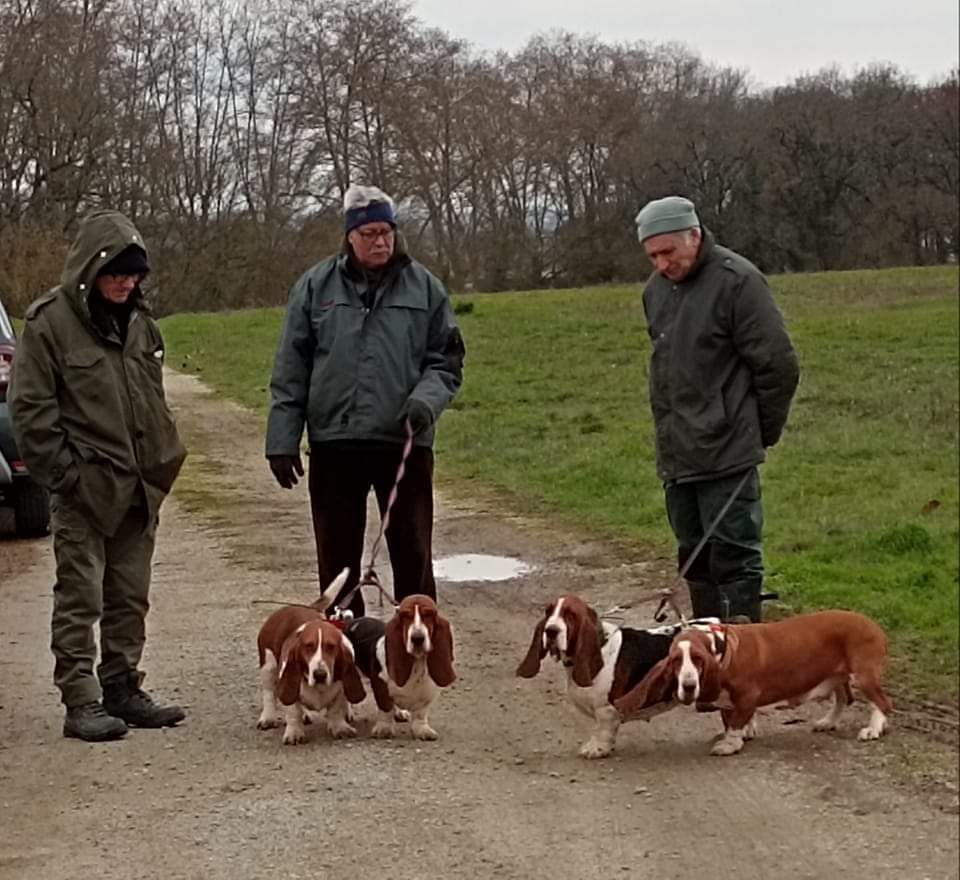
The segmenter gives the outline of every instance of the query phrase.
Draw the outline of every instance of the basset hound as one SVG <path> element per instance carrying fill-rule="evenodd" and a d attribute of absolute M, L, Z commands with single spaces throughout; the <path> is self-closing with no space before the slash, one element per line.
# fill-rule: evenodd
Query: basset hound
<path fill-rule="evenodd" d="M 353 645 L 357 666 L 370 683 L 378 710 L 378 716 L 370 735 L 379 738 L 389 738 L 395 734 L 395 720 L 411 719 L 411 735 L 418 740 L 435 740 L 439 736 L 429 723 L 428 712 L 439 688 L 446 688 L 455 681 L 453 633 L 449 621 L 438 609 L 434 601 L 425 595 L 415 594 L 403 599 L 388 623 L 372 617 L 361 617 L 348 624 L 344 633 Z"/>
<path fill-rule="evenodd" d="M 355 663 L 352 645 L 340 630 L 324 616 L 323 608 L 289 606 L 274 612 L 261 627 L 258 637 L 262 710 L 257 723 L 258 729 L 270 729 L 279 725 L 277 701 L 284 707 L 285 727 L 282 740 L 285 745 L 305 742 L 304 710 L 326 711 L 327 728 L 334 738 L 357 735 L 348 718 L 348 703 L 360 703 L 365 697 L 365 691 Z M 342 587 L 348 573 L 345 569 L 316 603 L 321 606 Z"/>
<path fill-rule="evenodd" d="M 638 685 L 647 673 L 666 657 L 680 624 L 647 629 L 637 629 L 600 621 L 596 612 L 577 595 L 565 595 L 548 604 L 543 617 L 535 626 L 530 646 L 516 673 L 519 677 L 532 678 L 539 672 L 542 660 L 548 653 L 563 665 L 568 676 L 567 697 L 576 708 L 596 722 L 592 734 L 580 750 L 580 756 L 590 759 L 606 757 L 613 749 L 621 718 L 613 703 Z M 651 705 L 633 717 L 647 720 L 677 705 L 677 700 L 668 697 L 656 705 Z M 707 627 L 715 620 L 691 621 L 692 625 Z"/>
<path fill-rule="evenodd" d="M 754 713 L 760 707 L 785 702 L 794 706 L 811 699 L 833 698 L 830 711 L 813 725 L 815 731 L 834 730 L 844 709 L 853 701 L 851 686 L 856 686 L 873 706 L 870 722 L 858 732 L 860 741 L 878 739 L 885 731 L 892 704 L 881 686 L 887 658 L 887 637 L 879 625 L 862 614 L 837 610 L 798 615 L 778 622 L 721 626 L 724 638 L 719 642 L 708 633 L 690 629 L 677 634 L 667 658 L 659 663 L 639 685 L 614 703 L 624 721 L 669 698 L 688 704 L 713 704 L 720 708 L 726 734 L 712 748 L 712 754 L 724 756 L 740 752 L 745 739 L 752 739 Z"/>

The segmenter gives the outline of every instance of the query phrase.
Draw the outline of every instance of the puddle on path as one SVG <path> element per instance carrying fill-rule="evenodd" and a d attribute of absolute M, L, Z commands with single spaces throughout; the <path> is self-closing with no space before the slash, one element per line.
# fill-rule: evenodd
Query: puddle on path
<path fill-rule="evenodd" d="M 501 581 L 523 576 L 534 570 L 534 566 L 515 558 L 477 554 L 463 554 L 437 559 L 433 563 L 435 577 L 439 580 L 456 582 L 477 581 Z"/>

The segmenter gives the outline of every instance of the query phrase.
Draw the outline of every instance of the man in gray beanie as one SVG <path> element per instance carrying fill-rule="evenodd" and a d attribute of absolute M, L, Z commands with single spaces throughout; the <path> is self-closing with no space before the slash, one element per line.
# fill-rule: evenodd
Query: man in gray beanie
<path fill-rule="evenodd" d="M 448 295 L 441 282 L 407 254 L 397 233 L 394 201 L 376 186 L 350 186 L 343 199 L 344 239 L 342 251 L 310 268 L 291 289 L 270 386 L 271 395 L 265 453 L 279 486 L 292 490 L 304 472 L 300 454 L 301 437 L 306 427 L 310 458 L 308 480 L 321 590 L 347 566 L 350 576 L 335 601 L 338 606 L 350 594 L 346 607 L 359 617 L 365 612 L 363 595 L 355 588 L 360 575 L 368 494 L 372 486 L 383 514 L 403 453 L 408 427 L 415 436 L 385 535 L 393 568 L 395 601 L 416 592 L 437 598 L 432 565 L 433 498 L 432 494 L 433 446 L 436 421 L 460 388 L 465 350 Z"/>
<path fill-rule="evenodd" d="M 672 196 L 649 202 L 636 216 L 637 234 L 654 268 L 642 296 L 652 348 L 648 387 L 655 428 L 658 473 L 664 484 L 668 517 L 678 543 L 678 566 L 682 568 L 730 497 L 736 496 L 686 573 L 694 616 L 760 621 L 763 579 L 762 534 L 763 519 L 758 465 L 765 460 L 765 450 L 779 441 L 799 379 L 798 359 L 763 274 L 746 258 L 715 243 L 712 234 L 700 224 L 694 204 L 686 198 Z"/>

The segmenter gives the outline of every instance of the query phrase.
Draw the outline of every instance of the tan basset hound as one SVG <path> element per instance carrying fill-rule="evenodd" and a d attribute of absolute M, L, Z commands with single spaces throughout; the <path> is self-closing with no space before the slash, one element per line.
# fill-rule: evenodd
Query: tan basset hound
<path fill-rule="evenodd" d="M 679 624 L 647 629 L 637 629 L 601 621 L 595 611 L 578 595 L 565 595 L 547 604 L 543 616 L 536 624 L 528 651 L 516 672 L 519 677 L 532 678 L 539 672 L 543 658 L 549 654 L 564 667 L 568 677 L 567 696 L 576 708 L 595 722 L 592 735 L 580 750 L 580 756 L 590 759 L 605 757 L 613 751 L 621 719 L 612 702 L 631 691 L 658 662 L 666 658 L 674 637 L 680 630 Z M 631 717 L 647 720 L 677 705 L 677 699 L 667 696 L 657 704 L 651 703 Z M 690 621 L 692 626 L 709 627 L 716 619 Z"/>
<path fill-rule="evenodd" d="M 881 687 L 887 659 L 887 637 L 879 625 L 862 614 L 834 610 L 800 615 L 777 622 L 717 627 L 714 633 L 688 628 L 675 637 L 667 658 L 656 665 L 638 686 L 616 701 L 615 706 L 624 721 L 671 697 L 685 704 L 712 704 L 720 708 L 726 734 L 712 748 L 713 755 L 731 755 L 741 751 L 745 739 L 752 738 L 754 713 L 760 707 L 783 702 L 796 706 L 807 700 L 833 697 L 831 710 L 813 726 L 816 731 L 835 730 L 841 714 L 853 699 L 851 686 L 857 687 L 873 706 L 870 722 L 859 731 L 859 740 L 877 740 L 884 732 L 893 705 Z"/>
<path fill-rule="evenodd" d="M 261 628 L 258 637 L 262 710 L 257 723 L 258 729 L 269 729 L 279 725 L 277 701 L 282 705 L 285 717 L 284 744 L 297 744 L 305 741 L 304 710 L 326 711 L 327 728 L 334 738 L 356 735 L 356 729 L 349 723 L 347 702 L 360 703 L 365 697 L 365 691 L 355 664 L 352 645 L 342 632 L 324 616 L 322 608 L 328 607 L 330 598 L 338 593 L 349 573 L 345 569 L 317 601 L 318 609 L 297 606 L 285 607 L 270 615 Z"/>
<path fill-rule="evenodd" d="M 370 683 L 379 712 L 370 736 L 389 739 L 395 732 L 394 720 L 411 720 L 411 735 L 418 740 L 436 740 L 439 734 L 429 725 L 428 712 L 439 690 L 449 686 L 457 679 L 454 667 L 454 640 L 451 625 L 432 599 L 424 595 L 414 594 L 404 598 L 388 623 L 373 617 L 361 617 L 347 625 L 345 632 L 353 646 L 358 667 Z"/>

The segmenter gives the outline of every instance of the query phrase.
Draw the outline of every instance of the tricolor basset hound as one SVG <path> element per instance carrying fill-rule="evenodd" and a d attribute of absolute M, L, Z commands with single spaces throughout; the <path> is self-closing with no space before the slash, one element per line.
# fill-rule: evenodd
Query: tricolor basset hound
<path fill-rule="evenodd" d="M 745 739 L 751 738 L 753 717 L 757 708 L 781 702 L 794 706 L 811 699 L 833 698 L 831 710 L 813 726 L 815 731 L 835 730 L 840 716 L 853 699 L 851 685 L 856 686 L 874 706 L 869 724 L 859 731 L 859 740 L 875 740 L 883 734 L 893 705 L 881 687 L 887 656 L 887 635 L 874 621 L 858 613 L 834 610 L 801 615 L 772 623 L 721 626 L 725 638 L 719 642 L 699 630 L 685 630 L 676 636 L 667 658 L 656 666 L 640 685 L 615 702 L 623 721 L 670 697 L 686 704 L 715 704 L 721 711 L 726 734 L 712 748 L 713 755 L 731 755 L 741 751 Z"/>
<path fill-rule="evenodd" d="M 257 724 L 258 729 L 269 729 L 279 725 L 277 701 L 282 705 L 285 717 L 284 744 L 297 744 L 305 741 L 304 710 L 325 711 L 328 730 L 334 738 L 357 735 L 348 718 L 348 703 L 360 703 L 365 697 L 365 691 L 354 661 L 353 646 L 344 635 L 323 613 L 324 603 L 339 592 L 349 573 L 346 569 L 323 594 L 316 608 L 293 606 L 282 608 L 271 615 L 261 627 L 258 638 L 262 708 Z"/>
<path fill-rule="evenodd" d="M 395 734 L 394 721 L 410 718 L 412 737 L 421 740 L 436 740 L 438 735 L 429 723 L 428 712 L 439 688 L 450 686 L 456 679 L 453 663 L 454 649 L 452 628 L 433 600 L 424 595 L 414 594 L 403 599 L 388 623 L 372 617 L 360 617 L 349 624 L 345 631 L 353 646 L 357 665 L 369 682 L 378 708 L 378 717 L 371 731 L 372 737 L 389 738 Z"/>
<path fill-rule="evenodd" d="M 565 595 L 548 604 L 543 617 L 536 625 L 528 652 L 515 673 L 520 677 L 532 678 L 539 672 L 542 659 L 549 654 L 564 665 L 568 678 L 567 696 L 576 708 L 595 721 L 592 737 L 580 748 L 580 756 L 590 759 L 605 757 L 612 752 L 622 718 L 612 703 L 634 688 L 655 665 L 667 656 L 675 634 L 681 629 L 679 624 L 651 629 L 637 629 L 600 621 L 596 612 L 576 595 Z M 677 700 L 667 697 L 657 705 L 652 705 L 633 717 L 647 720 L 677 705 Z M 690 622 L 698 626 L 708 626 L 711 620 Z"/>

